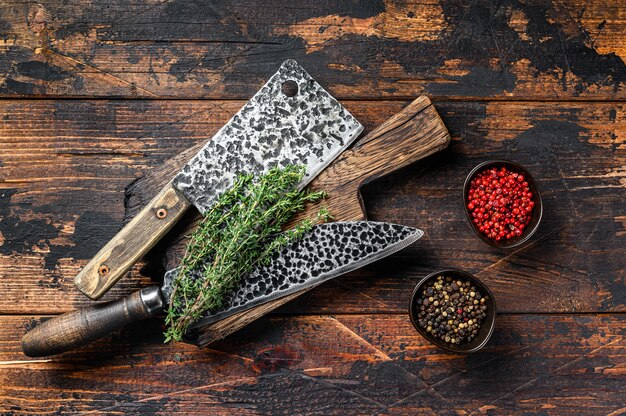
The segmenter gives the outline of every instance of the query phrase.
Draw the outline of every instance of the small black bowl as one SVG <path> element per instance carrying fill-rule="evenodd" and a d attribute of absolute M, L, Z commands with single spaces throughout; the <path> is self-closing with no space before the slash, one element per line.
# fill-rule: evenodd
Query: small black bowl
<path fill-rule="evenodd" d="M 430 274 L 422 279 L 415 287 L 412 294 L 409 306 L 409 315 L 412 323 L 416 330 L 425 338 L 432 343 L 443 349 L 457 353 L 471 353 L 477 351 L 486 345 L 492 334 L 495 328 L 496 306 L 495 299 L 488 287 L 477 278 L 470 274 L 461 270 L 455 269 L 444 269 Z M 428 282 L 435 279 L 440 275 L 455 279 L 468 280 L 475 286 L 483 296 L 488 296 L 486 301 L 487 307 L 487 315 L 481 325 L 478 334 L 471 342 L 458 344 L 451 344 L 444 341 L 431 335 L 424 329 L 420 327 L 417 321 L 417 311 L 416 306 L 420 291 L 425 285 Z"/>
<path fill-rule="evenodd" d="M 543 215 L 543 205 L 541 195 L 538 187 L 532 175 L 521 165 L 517 163 L 505 160 L 489 160 L 478 165 L 467 175 L 463 189 L 463 204 L 466 215 L 471 227 L 478 236 L 486 243 L 492 246 L 506 249 L 516 247 L 526 242 L 537 231 Z M 535 204 L 532 211 L 532 215 L 530 223 L 525 228 L 522 235 L 508 239 L 497 241 L 491 239 L 482 233 L 474 223 L 470 211 L 467 206 L 467 199 L 471 182 L 477 174 L 485 170 L 495 167 L 499 168 L 503 166 L 513 172 L 523 174 L 529 185 L 529 189 L 533 195 L 532 199 Z"/>

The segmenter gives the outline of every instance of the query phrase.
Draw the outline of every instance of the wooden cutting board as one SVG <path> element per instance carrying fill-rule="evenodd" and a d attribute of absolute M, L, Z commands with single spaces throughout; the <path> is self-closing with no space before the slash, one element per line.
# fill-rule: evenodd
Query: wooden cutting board
<path fill-rule="evenodd" d="M 430 100 L 422 95 L 377 128 L 357 141 L 352 147 L 344 152 L 311 182 L 310 187 L 315 190 L 326 190 L 330 196 L 322 203 L 328 206 L 336 221 L 365 220 L 366 216 L 359 190 L 364 184 L 408 165 L 447 147 L 450 141 L 450 135 Z M 129 185 L 126 191 L 126 221 L 130 220 L 174 175 L 199 149 L 200 144 L 176 156 L 160 167 Z M 195 333 L 190 341 L 203 346 L 228 335 L 302 294 L 304 290 L 283 298 L 258 306 L 202 328 Z M 190 210 L 183 219 L 162 241 L 155 249 L 160 253 L 157 257 L 165 260 L 167 270 L 177 266 L 184 253 L 185 237 L 194 226 L 200 215 L 196 210 Z M 312 205 L 300 217 L 314 214 L 318 207 Z"/>

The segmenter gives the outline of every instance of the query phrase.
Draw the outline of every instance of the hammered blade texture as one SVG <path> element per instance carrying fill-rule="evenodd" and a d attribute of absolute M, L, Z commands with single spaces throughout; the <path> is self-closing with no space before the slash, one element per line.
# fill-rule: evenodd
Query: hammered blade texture
<path fill-rule="evenodd" d="M 219 320 L 235 313 L 306 288 L 311 287 L 380 259 L 405 247 L 420 238 L 423 234 L 422 230 L 395 224 L 364 221 L 357 222 L 337 222 L 317 225 L 306 235 L 274 254 L 269 265 L 257 268 L 243 280 L 239 288 L 227 297 L 222 308 L 210 312 L 194 326 L 199 326 Z M 177 268 L 166 273 L 163 291 L 168 299 L 171 292 L 170 286 L 177 273 Z"/>
<path fill-rule="evenodd" d="M 350 144 L 362 132 L 363 126 L 293 60 L 287 60 L 261 89 L 180 171 L 172 182 L 203 214 L 209 209 L 220 194 L 231 186 L 239 173 L 250 173 L 256 176 L 266 172 L 273 167 L 293 164 L 306 166 L 306 174 L 300 186 L 302 188 Z"/>

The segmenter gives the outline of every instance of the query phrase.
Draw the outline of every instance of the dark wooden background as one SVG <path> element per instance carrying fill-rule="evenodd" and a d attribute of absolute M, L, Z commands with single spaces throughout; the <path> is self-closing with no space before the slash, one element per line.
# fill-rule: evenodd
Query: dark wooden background
<path fill-rule="evenodd" d="M 626 410 L 626 249 L 626 7 L 615 0 L 506 0 L 334 1 L 84 0 L 0 1 L 0 407 L 1 414 L 375 414 L 624 414 Z M 295 58 L 370 130 L 421 93 L 431 97 L 454 139 L 448 150 L 368 186 L 364 195 L 369 217 L 424 228 L 426 237 L 389 259 L 326 284 L 240 332 L 203 350 L 189 345 L 162 345 L 160 321 L 137 325 L 89 347 L 57 357 L 31 360 L 21 354 L 19 340 L 26 330 L 47 317 L 90 303 L 73 285 L 73 275 L 119 229 L 125 215 L 124 190 L 128 184 L 180 152 L 212 136 L 287 58 Z M 487 349 L 469 356 L 450 355 L 428 344 L 413 330 L 405 310 L 413 286 L 425 273 L 448 266 L 463 268 L 484 278 L 496 295 L 500 311 L 495 334 Z M 507 252 L 488 247 L 473 234 L 464 218 L 461 197 L 463 178 L 476 163 L 494 157 L 510 158 L 529 167 L 542 188 L 546 211 L 542 227 L 530 246 Z M 120 297 L 152 281 L 140 263 L 104 300 Z"/>

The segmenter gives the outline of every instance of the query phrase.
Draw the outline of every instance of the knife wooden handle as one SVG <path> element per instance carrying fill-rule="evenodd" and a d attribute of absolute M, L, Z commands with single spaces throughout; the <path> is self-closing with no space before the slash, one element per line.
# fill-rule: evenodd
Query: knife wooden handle
<path fill-rule="evenodd" d="M 32 357 L 38 357 L 58 354 L 89 343 L 110 333 L 122 328 L 128 324 L 155 316 L 162 312 L 165 304 L 159 288 L 155 285 L 137 291 L 127 297 L 107 303 L 103 303 L 73 311 L 48 320 L 26 333 L 22 339 L 22 349 L 25 355 Z"/>
<path fill-rule="evenodd" d="M 152 200 L 101 249 L 79 273 L 75 278 L 75 283 L 79 290 L 92 299 L 98 299 L 128 271 L 135 263 L 157 243 L 166 232 L 170 230 L 191 204 L 173 185 L 170 181 Z"/>

